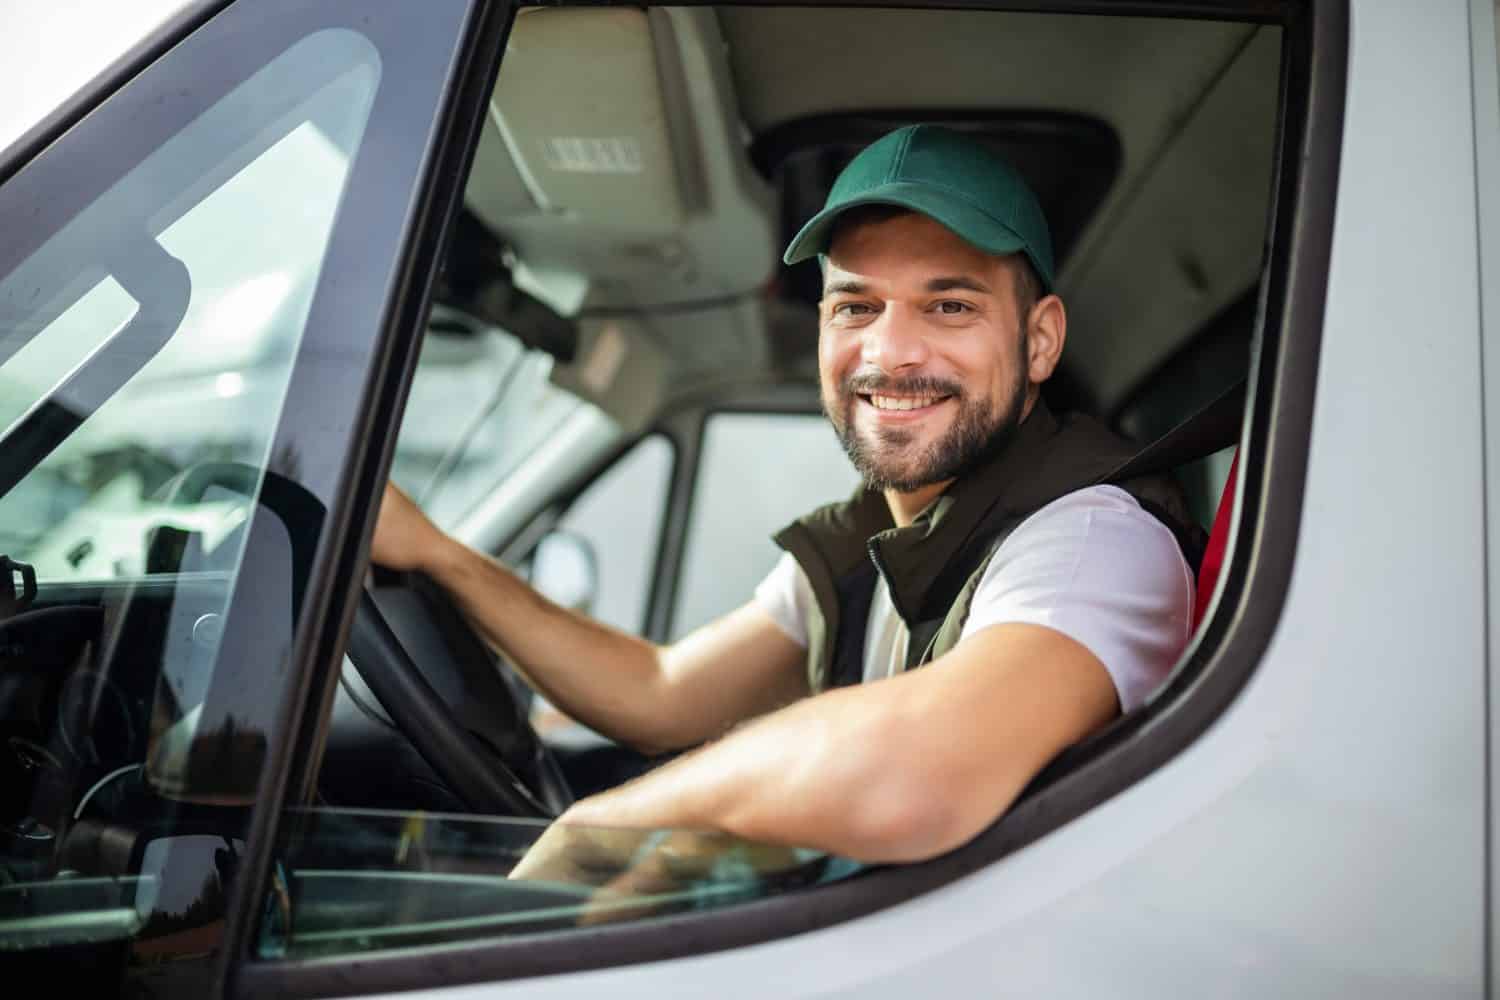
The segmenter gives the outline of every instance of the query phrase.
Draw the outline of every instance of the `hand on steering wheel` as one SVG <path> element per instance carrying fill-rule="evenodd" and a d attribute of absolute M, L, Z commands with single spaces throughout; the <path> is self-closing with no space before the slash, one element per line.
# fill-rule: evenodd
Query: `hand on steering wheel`
<path fill-rule="evenodd" d="M 565 809 L 573 799 L 555 758 L 537 736 L 493 663 L 461 662 L 437 652 L 415 663 L 367 588 L 362 592 L 349 640 L 350 659 L 393 722 L 443 783 L 475 812 L 550 818 Z M 198 502 L 214 484 L 257 500 L 287 526 L 293 549 L 292 606 L 298 609 L 313 555 L 307 539 L 317 539 L 324 511 L 321 502 L 303 487 L 284 476 L 241 463 L 215 462 L 192 465 L 166 485 L 167 502 Z M 462 710 L 476 708 L 490 724 L 488 737 L 463 723 Z M 422 597 L 426 614 L 435 617 L 453 611 L 428 595 Z M 477 707 L 453 703 L 465 696 L 482 700 Z"/>

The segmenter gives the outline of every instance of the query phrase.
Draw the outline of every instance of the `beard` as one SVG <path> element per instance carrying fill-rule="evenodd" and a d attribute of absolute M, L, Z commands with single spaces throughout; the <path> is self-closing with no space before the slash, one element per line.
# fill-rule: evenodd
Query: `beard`
<path fill-rule="evenodd" d="M 823 407 L 848 457 L 870 489 L 908 493 L 930 485 L 956 479 L 1006 447 L 1020 425 L 1026 399 L 1026 366 L 1022 364 L 1008 399 L 968 395 L 957 382 L 929 376 L 898 378 L 876 371 L 852 374 L 839 382 L 836 400 L 823 399 Z M 947 396 L 958 409 L 947 431 L 926 445 L 918 443 L 918 430 L 899 427 L 876 427 L 862 432 L 854 426 L 854 408 L 860 396 L 875 393 L 935 396 Z M 1021 338 L 1021 359 L 1027 356 L 1025 338 Z"/>

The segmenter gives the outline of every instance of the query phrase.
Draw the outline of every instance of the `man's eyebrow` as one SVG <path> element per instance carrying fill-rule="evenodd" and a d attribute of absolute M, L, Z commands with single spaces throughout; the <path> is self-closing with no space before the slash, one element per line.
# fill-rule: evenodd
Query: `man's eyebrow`
<path fill-rule="evenodd" d="M 825 296 L 836 294 L 851 294 L 856 295 L 863 294 L 868 290 L 868 286 L 865 282 L 854 279 L 839 279 L 826 283 L 822 292 Z"/>
<path fill-rule="evenodd" d="M 935 293 L 958 290 L 964 290 L 982 294 L 992 294 L 991 289 L 981 282 L 973 278 L 965 276 L 944 276 L 931 279 L 925 284 L 925 290 L 929 293 Z"/>
<path fill-rule="evenodd" d="M 926 282 L 923 289 L 928 293 L 939 293 L 947 291 L 964 290 L 982 294 L 993 294 L 988 286 L 974 278 L 960 275 L 935 277 Z M 850 279 L 834 279 L 825 284 L 823 291 L 824 296 L 839 294 L 861 295 L 868 292 L 870 286 L 865 281 Z"/>

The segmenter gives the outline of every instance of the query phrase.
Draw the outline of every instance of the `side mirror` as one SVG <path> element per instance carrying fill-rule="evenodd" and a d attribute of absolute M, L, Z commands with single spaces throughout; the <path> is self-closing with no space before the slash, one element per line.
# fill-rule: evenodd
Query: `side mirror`
<path fill-rule="evenodd" d="M 548 533 L 539 541 L 532 555 L 529 578 L 533 587 L 556 604 L 587 614 L 591 613 L 598 591 L 598 569 L 596 553 L 591 543 L 581 536 L 565 531 Z"/>

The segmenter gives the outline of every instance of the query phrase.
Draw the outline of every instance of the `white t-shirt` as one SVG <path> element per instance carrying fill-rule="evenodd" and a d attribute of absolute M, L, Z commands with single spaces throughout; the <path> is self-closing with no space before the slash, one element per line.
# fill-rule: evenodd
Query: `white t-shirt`
<path fill-rule="evenodd" d="M 1102 662 L 1113 680 L 1123 712 L 1139 706 L 1166 677 L 1191 633 L 1194 587 L 1191 572 L 1171 531 L 1126 492 L 1114 486 L 1095 486 L 1073 492 L 1035 511 L 1008 536 L 989 563 L 975 593 L 959 642 L 984 628 L 1009 622 L 1046 625 L 1083 644 Z M 754 592 L 756 601 L 796 643 L 807 646 L 806 619 L 816 603 L 808 579 L 790 554 L 785 554 Z M 907 629 L 892 606 L 885 583 L 879 580 L 866 631 L 864 680 L 877 680 L 899 672 L 906 656 Z"/>

